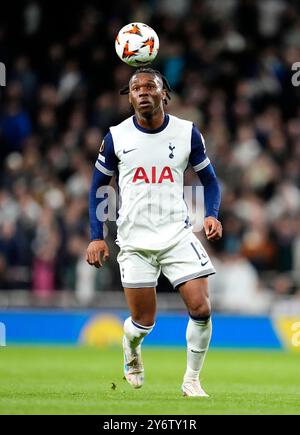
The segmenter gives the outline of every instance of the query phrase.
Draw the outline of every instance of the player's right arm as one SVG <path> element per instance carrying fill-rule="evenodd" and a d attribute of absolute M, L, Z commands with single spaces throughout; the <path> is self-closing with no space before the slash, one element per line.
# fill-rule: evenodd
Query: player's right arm
<path fill-rule="evenodd" d="M 118 166 L 118 160 L 114 152 L 114 148 L 111 133 L 108 133 L 103 140 L 95 166 L 92 179 L 89 196 L 89 207 L 90 229 L 90 234 L 91 240 L 87 249 L 86 256 L 86 260 L 89 264 L 98 268 L 102 266 L 104 261 L 109 257 L 109 250 L 104 238 L 103 223 L 104 225 L 104 217 L 103 208 L 97 206 L 107 198 L 97 198 L 97 190 L 101 187 L 108 186 Z"/>

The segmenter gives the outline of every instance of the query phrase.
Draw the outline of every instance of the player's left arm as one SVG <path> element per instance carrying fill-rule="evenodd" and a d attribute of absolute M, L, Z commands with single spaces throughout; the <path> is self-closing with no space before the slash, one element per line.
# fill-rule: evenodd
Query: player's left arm
<path fill-rule="evenodd" d="M 204 229 L 208 240 L 219 240 L 222 236 L 222 227 L 221 223 L 218 219 L 218 214 L 221 200 L 221 196 L 219 184 L 213 167 L 210 162 L 206 167 L 198 171 L 197 174 L 204 188 L 205 217 L 204 222 Z"/>
<path fill-rule="evenodd" d="M 212 241 L 219 240 L 222 236 L 222 223 L 218 220 L 218 216 L 221 200 L 221 194 L 219 185 L 214 168 L 206 154 L 205 143 L 203 137 L 197 128 L 193 126 L 191 142 L 191 148 L 190 161 L 204 188 L 205 217 L 204 222 L 204 228 L 207 239 Z"/>

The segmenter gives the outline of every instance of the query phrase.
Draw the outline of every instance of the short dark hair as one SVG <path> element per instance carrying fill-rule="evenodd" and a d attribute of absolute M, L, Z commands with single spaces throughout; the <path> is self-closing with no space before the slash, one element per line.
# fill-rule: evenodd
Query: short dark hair
<path fill-rule="evenodd" d="M 142 67 L 137 69 L 131 77 L 129 83 L 134 76 L 140 73 L 146 73 L 155 75 L 161 79 L 163 84 L 163 88 L 166 92 L 166 99 L 164 99 L 164 103 L 167 104 L 168 100 L 172 99 L 171 98 L 170 94 L 172 90 L 167 80 L 164 75 L 161 74 L 160 71 L 150 68 Z M 120 90 L 120 95 L 125 95 L 129 94 L 130 90 L 129 88 L 129 84 Z"/>

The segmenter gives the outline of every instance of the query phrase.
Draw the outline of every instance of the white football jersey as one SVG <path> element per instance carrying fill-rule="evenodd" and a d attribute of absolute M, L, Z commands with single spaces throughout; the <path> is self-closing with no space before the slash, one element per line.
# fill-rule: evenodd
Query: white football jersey
<path fill-rule="evenodd" d="M 187 207 L 183 197 L 184 181 L 184 172 L 190 163 L 197 173 L 211 163 L 206 155 L 203 137 L 192 122 L 188 121 L 166 114 L 162 126 L 154 130 L 142 128 L 137 122 L 135 116 L 130 117 L 118 125 L 110 128 L 110 132 L 105 136 L 102 148 L 95 166 L 100 171 L 109 176 L 116 175 L 119 188 L 120 200 L 119 215 L 117 221 L 118 230 L 117 243 L 121 248 L 132 248 L 150 250 L 160 250 L 165 249 L 175 244 L 188 233 L 193 230 L 189 220 Z"/>

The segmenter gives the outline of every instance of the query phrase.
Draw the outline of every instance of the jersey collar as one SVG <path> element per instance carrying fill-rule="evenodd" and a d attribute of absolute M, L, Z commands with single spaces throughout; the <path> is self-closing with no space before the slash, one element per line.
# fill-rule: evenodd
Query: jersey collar
<path fill-rule="evenodd" d="M 158 133 L 164 130 L 167 126 L 169 122 L 169 115 L 167 114 L 165 114 L 163 123 L 159 128 L 155 129 L 150 129 L 141 127 L 138 123 L 134 114 L 133 118 L 133 122 L 136 128 L 140 131 L 144 133 L 153 134 Z"/>

